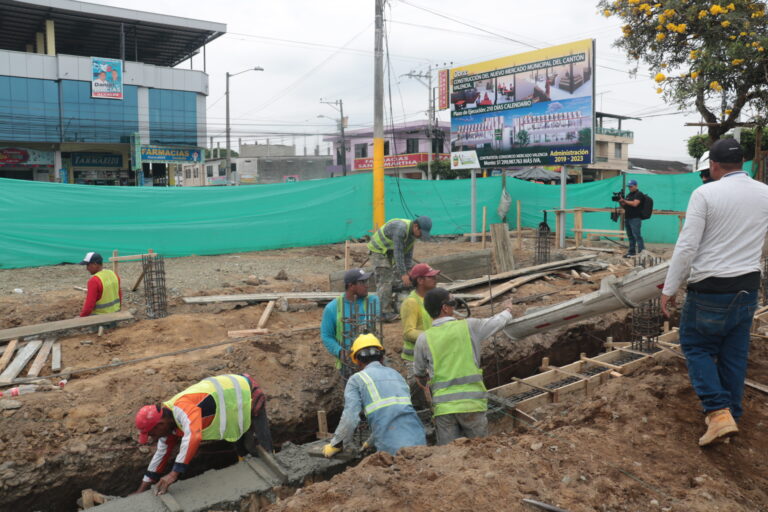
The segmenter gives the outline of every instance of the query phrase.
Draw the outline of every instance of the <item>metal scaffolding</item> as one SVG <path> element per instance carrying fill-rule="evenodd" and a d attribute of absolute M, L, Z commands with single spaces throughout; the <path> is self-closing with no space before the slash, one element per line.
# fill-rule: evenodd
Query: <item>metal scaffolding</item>
<path fill-rule="evenodd" d="M 162 318 L 167 316 L 166 283 L 165 281 L 164 258 L 156 253 L 142 254 L 142 269 L 144 276 L 144 288 L 147 311 L 146 311 L 148 318 Z"/>

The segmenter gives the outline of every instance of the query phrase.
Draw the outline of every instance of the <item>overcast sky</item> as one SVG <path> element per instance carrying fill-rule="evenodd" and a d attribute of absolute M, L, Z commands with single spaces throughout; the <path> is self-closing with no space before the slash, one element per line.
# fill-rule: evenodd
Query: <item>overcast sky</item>
<path fill-rule="evenodd" d="M 338 116 L 332 108 L 319 102 L 321 97 L 330 100 L 342 99 L 351 129 L 373 125 L 373 86 L 374 0 L 222 0 L 216 1 L 132 0 L 129 8 L 223 23 L 229 32 L 207 47 L 207 71 L 210 76 L 210 94 L 208 98 L 208 133 L 224 146 L 225 72 L 235 73 L 254 66 L 262 66 L 265 72 L 250 72 L 231 79 L 231 101 L 234 147 L 239 136 L 245 141 L 295 142 L 301 147 L 305 138 L 312 147 L 319 137 L 311 134 L 335 132 L 334 121 L 316 116 Z M 699 129 L 683 126 L 685 122 L 699 122 L 698 114 L 680 114 L 655 94 L 655 85 L 648 70 L 631 79 L 625 57 L 611 45 L 620 36 L 619 19 L 607 19 L 597 13 L 596 0 L 550 0 L 546 1 L 508 0 L 477 2 L 465 0 L 389 0 L 385 15 L 391 61 L 391 82 L 385 82 L 385 96 L 391 83 L 392 113 L 395 121 L 426 119 L 427 89 L 415 80 L 401 76 L 410 71 L 423 72 L 431 65 L 463 65 L 587 38 L 596 38 L 596 110 L 644 119 L 624 122 L 623 128 L 635 131 L 635 139 L 628 152 L 635 157 L 692 161 L 687 155 L 684 142 Z M 127 7 L 125 0 L 96 0 L 96 3 Z M 194 68 L 202 70 L 202 55 L 194 59 Z M 280 132 L 300 133 L 295 137 L 276 135 Z M 440 114 L 441 120 L 449 120 L 447 111 Z M 385 117 L 389 120 L 390 108 L 387 103 Z M 179 67 L 190 67 L 188 60 Z"/>

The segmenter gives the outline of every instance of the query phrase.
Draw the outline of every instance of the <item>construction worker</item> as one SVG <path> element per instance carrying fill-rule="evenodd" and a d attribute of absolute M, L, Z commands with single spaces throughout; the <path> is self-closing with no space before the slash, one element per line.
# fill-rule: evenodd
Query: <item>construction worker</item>
<path fill-rule="evenodd" d="M 513 318 L 508 304 L 504 304 L 505 309 L 491 318 L 459 320 L 453 317 L 456 300 L 444 288 L 435 288 L 425 294 L 424 307 L 433 319 L 432 327 L 420 335 L 416 342 L 414 368 L 415 374 L 423 386 L 430 385 L 438 446 L 446 444 L 460 437 L 481 437 L 487 435 L 487 420 L 485 415 L 487 408 L 486 389 L 481 368 L 481 342 L 501 330 Z"/>
<path fill-rule="evenodd" d="M 135 423 L 140 432 L 139 443 L 145 445 L 150 437 L 157 439 L 157 448 L 137 492 L 143 492 L 156 482 L 155 494 L 163 494 L 185 471 L 196 454 L 201 441 L 212 440 L 224 440 L 235 443 L 236 452 L 240 458 L 249 453 L 257 456 L 259 445 L 267 452 L 272 452 L 272 442 L 265 404 L 266 398 L 255 380 L 246 374 L 238 375 L 224 375 L 207 378 L 189 387 L 162 404 L 148 405 L 141 408 L 136 415 Z M 171 471 L 161 478 L 171 457 L 173 450 L 178 444 L 179 450 Z"/>
<path fill-rule="evenodd" d="M 360 370 L 347 381 L 344 394 L 344 408 L 340 421 L 330 442 L 324 446 L 323 454 L 329 458 L 342 450 L 344 443 L 349 443 L 360 420 L 360 411 L 364 412 L 372 432 L 372 442 L 377 451 L 386 451 L 394 456 L 401 447 L 426 445 L 424 428 L 411 403 L 408 385 L 400 374 L 395 370 L 382 365 L 385 350 L 374 334 L 363 334 L 356 339 L 351 350 L 351 358 Z"/>
<path fill-rule="evenodd" d="M 329 303 L 324 310 L 321 325 L 321 339 L 326 349 L 336 360 L 336 368 L 340 370 L 344 378 L 349 376 L 356 371 L 349 357 L 349 352 L 354 336 L 354 330 L 359 327 L 373 329 L 380 315 L 380 307 L 379 298 L 375 296 L 369 296 L 367 282 L 372 274 L 359 268 L 354 268 L 345 272 L 344 277 L 345 293 Z M 356 322 L 357 326 L 351 324 Z"/>
<path fill-rule="evenodd" d="M 416 239 L 429 240 L 432 223 L 430 217 L 421 216 L 414 220 L 400 219 L 393 219 L 388 221 L 375 232 L 367 246 L 370 252 L 369 256 L 374 269 L 377 287 L 377 294 L 381 301 L 383 320 L 387 322 L 394 321 L 395 317 L 392 301 L 392 291 L 395 274 L 399 277 L 405 287 L 410 287 L 410 279 L 407 272 L 413 265 L 413 249 Z"/>
<path fill-rule="evenodd" d="M 86 269 L 92 276 L 87 283 L 87 295 L 79 317 L 85 317 L 95 314 L 103 314 L 117 312 L 121 310 L 122 294 L 119 277 L 112 270 L 104 269 L 102 256 L 95 252 L 88 252 L 79 265 L 86 265 Z"/>

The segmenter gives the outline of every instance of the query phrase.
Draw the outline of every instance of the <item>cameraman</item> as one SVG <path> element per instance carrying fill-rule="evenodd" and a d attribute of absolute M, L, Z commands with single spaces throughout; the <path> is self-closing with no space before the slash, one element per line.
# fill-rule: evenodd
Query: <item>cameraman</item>
<path fill-rule="evenodd" d="M 618 199 L 625 211 L 625 226 L 629 241 L 629 251 L 623 256 L 626 258 L 633 257 L 644 250 L 644 242 L 641 235 L 642 213 L 641 205 L 645 198 L 644 194 L 638 190 L 637 181 L 633 179 L 627 183 L 630 192 L 626 197 Z"/>

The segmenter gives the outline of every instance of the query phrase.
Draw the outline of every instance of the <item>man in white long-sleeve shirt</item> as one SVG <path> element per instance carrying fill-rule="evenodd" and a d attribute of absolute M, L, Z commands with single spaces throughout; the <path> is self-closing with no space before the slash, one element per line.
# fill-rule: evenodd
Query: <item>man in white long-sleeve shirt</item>
<path fill-rule="evenodd" d="M 757 305 L 762 249 L 768 225 L 768 186 L 752 179 L 742 169 L 743 151 L 735 139 L 720 139 L 710 147 L 710 174 L 714 182 L 698 188 L 691 195 L 686 214 L 686 221 L 675 248 L 661 296 L 662 310 L 667 317 L 679 287 L 687 280 L 687 297 L 681 313 L 680 328 L 680 343 L 687 360 L 690 380 L 703 406 L 707 431 L 699 440 L 699 445 L 705 446 L 738 432 L 737 422 L 743 412 L 741 404 L 746 371 L 752 318 Z"/>
<path fill-rule="evenodd" d="M 436 288 L 426 293 L 423 306 L 433 319 L 432 327 L 418 336 L 415 347 L 414 373 L 423 387 L 430 385 L 434 417 L 438 445 L 444 445 L 460 437 L 484 437 L 487 433 L 487 397 L 481 367 L 481 342 L 500 331 L 513 316 L 507 303 L 505 309 L 491 318 L 459 320 L 453 317 L 456 301 L 446 289 Z"/>

